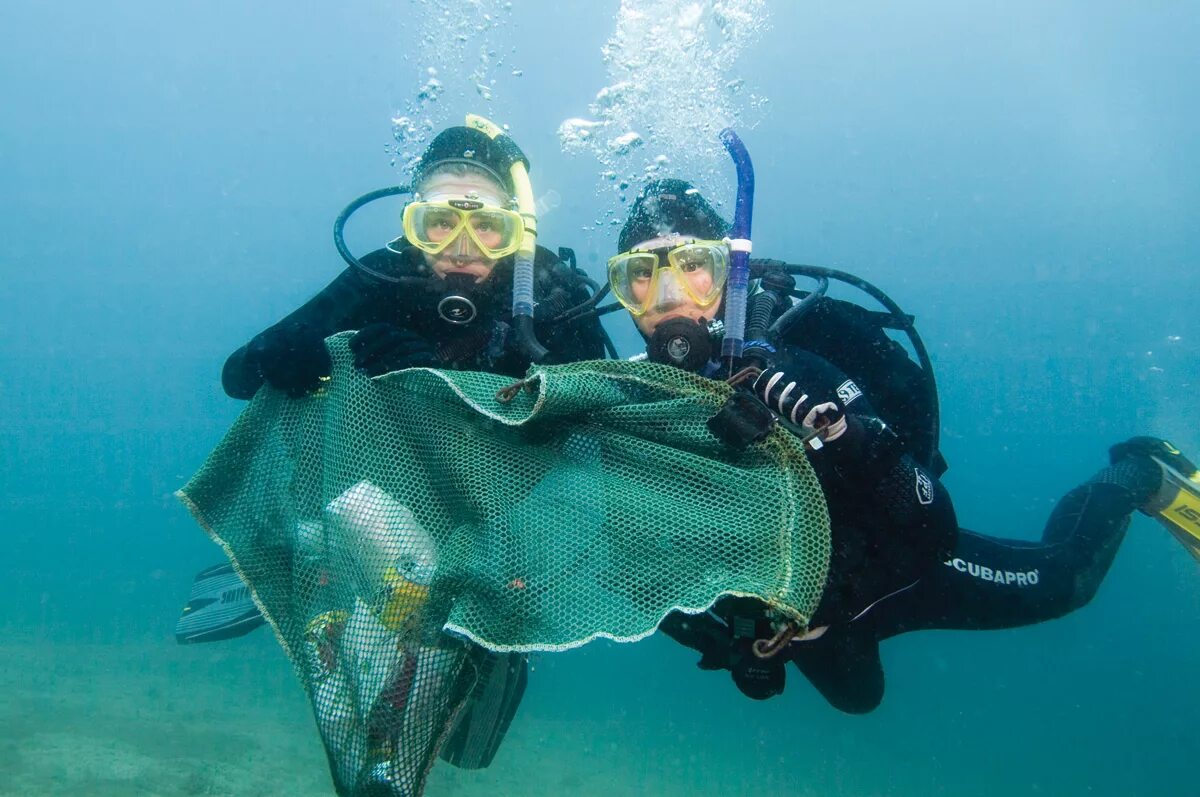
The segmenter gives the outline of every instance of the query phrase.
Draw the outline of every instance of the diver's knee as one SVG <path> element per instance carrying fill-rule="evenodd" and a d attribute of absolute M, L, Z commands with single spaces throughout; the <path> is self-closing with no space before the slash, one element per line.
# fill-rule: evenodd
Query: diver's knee
<path fill-rule="evenodd" d="M 852 689 L 840 694 L 825 694 L 826 698 L 833 707 L 844 713 L 854 715 L 865 715 L 875 710 L 882 703 L 883 692 L 882 683 L 876 688 L 860 688 Z"/>
<path fill-rule="evenodd" d="M 846 678 L 833 681 L 809 678 L 811 682 L 832 707 L 846 714 L 859 715 L 870 713 L 876 709 L 882 701 L 884 692 L 882 673 L 875 677 Z"/>
<path fill-rule="evenodd" d="M 1062 609 L 1057 616 L 1061 617 L 1083 608 L 1092 602 L 1098 592 L 1101 581 L 1100 579 L 1087 579 L 1079 578 L 1073 590 L 1062 603 Z"/>

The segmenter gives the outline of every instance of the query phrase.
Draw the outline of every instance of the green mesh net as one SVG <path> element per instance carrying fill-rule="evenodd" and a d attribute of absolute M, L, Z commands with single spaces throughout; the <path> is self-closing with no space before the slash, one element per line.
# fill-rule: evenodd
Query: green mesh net
<path fill-rule="evenodd" d="M 419 794 L 440 748 L 465 716 L 490 671 L 524 665 L 523 652 L 564 650 L 600 637 L 630 642 L 644 637 L 672 610 L 702 611 L 723 595 L 755 596 L 770 605 L 781 617 L 805 626 L 820 597 L 829 557 L 829 523 L 823 495 L 798 440 L 782 429 L 739 453 L 721 445 L 704 425 L 730 395 L 730 387 L 665 366 L 607 360 L 532 369 L 524 386 L 504 402 L 496 394 L 513 380 L 491 374 L 414 369 L 370 379 L 355 372 L 345 333 L 328 339 L 334 374 L 322 393 L 295 401 L 274 390 L 261 390 L 180 496 L 231 559 L 270 622 L 309 693 L 339 794 Z"/>

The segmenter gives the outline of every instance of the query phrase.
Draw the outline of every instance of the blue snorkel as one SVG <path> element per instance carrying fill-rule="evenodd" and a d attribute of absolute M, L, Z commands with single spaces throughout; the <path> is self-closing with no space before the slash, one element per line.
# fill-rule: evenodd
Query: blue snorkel
<path fill-rule="evenodd" d="M 734 219 L 730 234 L 731 263 L 725 302 L 724 322 L 725 328 L 721 355 L 729 364 L 732 372 L 733 361 L 741 357 L 743 353 L 746 315 L 747 293 L 750 273 L 751 233 L 754 187 L 754 172 L 750 156 L 744 144 L 731 127 L 720 132 L 720 140 L 734 161 L 737 175 L 737 192 Z"/>

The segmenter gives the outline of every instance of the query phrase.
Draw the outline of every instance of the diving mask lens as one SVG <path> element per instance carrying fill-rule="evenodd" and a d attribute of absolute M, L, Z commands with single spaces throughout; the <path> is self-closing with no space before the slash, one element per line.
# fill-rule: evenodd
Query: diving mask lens
<path fill-rule="evenodd" d="M 728 277 L 729 265 L 729 246 L 723 242 L 715 241 L 698 241 L 681 245 L 670 250 L 667 255 L 668 261 L 679 273 L 683 288 L 699 306 L 706 307 L 717 301 Z"/>
<path fill-rule="evenodd" d="M 653 302 L 655 292 L 651 288 L 655 280 L 659 262 L 658 254 L 632 252 L 619 254 L 609 260 L 609 283 L 614 296 L 629 312 L 636 316 L 643 314 Z"/>
<path fill-rule="evenodd" d="M 411 202 L 404 208 L 403 227 L 406 239 L 419 249 L 430 254 L 439 254 L 465 234 L 485 258 L 496 259 L 512 254 L 519 248 L 523 232 L 523 224 L 520 214 L 510 210 L 483 206 L 480 202 L 469 200 L 452 200 L 435 202 Z"/>
<path fill-rule="evenodd" d="M 670 248 L 622 253 L 609 260 L 609 282 L 614 296 L 633 316 L 640 316 L 654 306 L 662 290 L 676 286 L 699 307 L 706 308 L 719 299 L 728 276 L 729 266 L 729 249 L 726 243 L 719 241 L 694 241 Z"/>

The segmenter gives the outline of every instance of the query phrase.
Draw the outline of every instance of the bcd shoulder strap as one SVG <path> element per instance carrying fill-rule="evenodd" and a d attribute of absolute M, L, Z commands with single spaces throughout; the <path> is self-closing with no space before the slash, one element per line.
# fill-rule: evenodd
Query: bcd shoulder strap
<path fill-rule="evenodd" d="M 857 382 L 865 390 L 876 410 L 904 441 L 907 452 L 938 475 L 946 470 L 946 463 L 936 449 L 931 431 L 935 409 L 930 405 L 928 381 L 922 369 L 909 355 L 906 348 L 888 336 L 879 318 L 891 318 L 886 314 L 872 312 L 852 302 L 822 297 L 810 311 L 799 319 L 786 333 L 784 343 L 799 346 L 828 360 Z"/>

